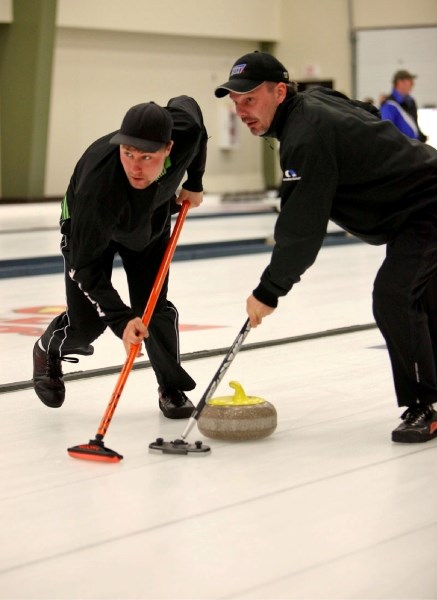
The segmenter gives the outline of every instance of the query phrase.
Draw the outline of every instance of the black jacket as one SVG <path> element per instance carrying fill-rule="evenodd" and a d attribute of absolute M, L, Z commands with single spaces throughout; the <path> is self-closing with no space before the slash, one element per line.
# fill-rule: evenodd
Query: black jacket
<path fill-rule="evenodd" d="M 431 207 L 437 211 L 437 151 L 431 147 L 406 137 L 390 121 L 382 121 L 362 104 L 350 100 L 341 94 L 326 88 L 315 88 L 286 98 L 278 108 L 271 126 L 265 137 L 276 137 L 280 143 L 280 161 L 283 177 L 281 188 L 281 209 L 275 228 L 275 242 L 270 263 L 262 275 L 260 284 L 253 292 L 256 298 L 267 305 L 275 307 L 279 296 L 285 295 L 315 261 L 325 236 L 329 219 L 356 236 L 371 244 L 383 244 L 391 241 L 414 213 Z"/>
<path fill-rule="evenodd" d="M 119 157 L 119 147 L 108 143 L 115 131 L 94 142 L 85 152 L 77 164 L 71 179 L 62 205 L 61 230 L 64 235 L 63 252 L 71 266 L 70 275 L 95 304 L 103 320 L 120 336 L 127 321 L 135 316 L 130 308 L 125 305 L 102 268 L 101 257 L 110 244 L 118 244 L 133 251 L 142 251 L 162 236 L 169 236 L 171 212 L 178 212 L 180 207 L 174 202 L 176 192 L 186 173 L 186 179 L 182 186 L 189 191 L 202 191 L 202 178 L 205 170 L 207 137 L 200 108 L 192 98 L 181 96 L 169 101 L 167 108 L 173 119 L 172 139 L 174 143 L 169 157 L 171 164 L 156 181 L 144 190 L 136 190 L 129 184 Z"/>

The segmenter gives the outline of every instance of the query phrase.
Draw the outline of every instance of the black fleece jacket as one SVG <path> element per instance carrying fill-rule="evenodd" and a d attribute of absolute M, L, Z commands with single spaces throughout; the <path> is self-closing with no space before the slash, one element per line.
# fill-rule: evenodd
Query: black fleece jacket
<path fill-rule="evenodd" d="M 121 338 L 126 323 L 135 316 L 131 308 L 125 305 L 102 268 L 102 257 L 107 247 L 119 245 L 133 251 L 141 251 L 162 237 L 169 235 L 171 213 L 177 212 L 180 207 L 174 202 L 176 193 L 186 173 L 186 180 L 181 187 L 194 192 L 202 191 L 202 178 L 205 170 L 207 137 L 200 108 L 194 99 L 186 96 L 180 96 L 169 101 L 166 108 L 173 118 L 172 140 L 174 144 L 165 168 L 159 179 L 144 190 L 136 190 L 129 184 L 119 157 L 119 147 L 108 143 L 115 131 L 94 142 L 85 152 L 77 164 L 71 179 L 62 205 L 61 230 L 64 235 L 62 249 L 71 267 L 69 275 L 96 306 L 101 319 Z"/>
<path fill-rule="evenodd" d="M 314 262 L 321 247 L 330 219 L 347 231 L 371 244 L 379 245 L 391 241 L 415 212 L 429 210 L 437 211 L 437 151 L 430 146 L 406 137 L 390 121 L 382 121 L 363 105 L 327 88 L 315 88 L 307 91 L 288 96 L 278 108 L 270 128 L 264 137 L 276 137 L 280 143 L 280 163 L 283 174 L 281 188 L 281 211 L 277 219 L 274 235 L 275 243 L 269 265 L 261 276 L 260 285 L 252 292 L 258 300 L 271 307 L 276 307 L 280 296 L 286 295 L 301 276 Z"/>

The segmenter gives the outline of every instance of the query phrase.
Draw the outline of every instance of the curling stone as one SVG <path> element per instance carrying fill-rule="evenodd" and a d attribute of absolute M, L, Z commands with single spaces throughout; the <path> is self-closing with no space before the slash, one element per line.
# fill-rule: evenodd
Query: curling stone
<path fill-rule="evenodd" d="M 266 437 L 273 433 L 277 425 L 277 413 L 275 408 L 272 404 L 261 398 L 246 395 L 241 385 L 237 382 L 232 381 L 228 384 L 235 390 L 234 396 L 219 397 L 208 400 L 198 419 L 198 429 L 204 435 L 211 438 L 230 441 L 237 441 L 254 440 Z"/>

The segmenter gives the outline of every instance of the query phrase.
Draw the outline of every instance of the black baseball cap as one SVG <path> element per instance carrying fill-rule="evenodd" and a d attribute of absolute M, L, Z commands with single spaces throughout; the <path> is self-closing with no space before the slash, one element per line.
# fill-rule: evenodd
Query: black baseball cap
<path fill-rule="evenodd" d="M 215 89 L 215 96 L 219 98 L 226 96 L 230 91 L 243 94 L 251 91 L 266 81 L 289 83 L 289 75 L 287 70 L 282 63 L 270 54 L 258 51 L 254 51 L 243 56 L 236 61 L 231 69 L 228 81 Z"/>
<path fill-rule="evenodd" d="M 153 102 L 139 104 L 130 108 L 123 119 L 120 130 L 110 139 L 110 143 L 116 145 L 125 145 L 132 146 L 144 152 L 156 152 L 165 144 L 171 140 L 172 128 L 172 119 L 168 111 Z"/>

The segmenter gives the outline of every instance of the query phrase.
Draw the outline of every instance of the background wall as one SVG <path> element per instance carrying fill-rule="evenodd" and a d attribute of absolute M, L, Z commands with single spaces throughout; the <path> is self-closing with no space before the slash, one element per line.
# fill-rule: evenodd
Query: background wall
<path fill-rule="evenodd" d="M 214 87 L 226 80 L 232 63 L 241 55 L 257 48 L 270 48 L 289 69 L 296 80 L 312 78 L 332 79 L 336 88 L 350 95 L 356 94 L 355 44 L 357 31 L 368 28 L 386 28 L 437 25 L 437 0 L 286 0 L 202 0 L 167 0 L 164 5 L 148 0 L 57 0 L 57 6 L 44 191 L 45 196 L 62 196 L 75 164 L 87 145 L 97 137 L 118 128 L 125 111 L 135 103 L 152 99 L 164 105 L 170 97 L 183 93 L 193 95 L 202 107 L 210 139 L 205 187 L 208 192 L 256 191 L 264 188 L 263 155 L 266 143 L 254 137 L 239 123 L 236 149 L 222 149 L 220 145 L 225 111 L 231 106 L 228 99 L 218 100 L 213 96 Z M 387 69 L 386 86 L 388 91 L 394 69 Z M 416 99 L 421 103 L 418 85 Z M 13 0 L 15 4 L 30 0 Z M 0 19 L 2 3 L 11 4 L 0 0 Z"/>
<path fill-rule="evenodd" d="M 7 23 L 12 21 L 13 15 L 12 4 L 12 0 L 0 0 L 0 23 Z"/>
<path fill-rule="evenodd" d="M 0 28 L 3 23 L 10 23 L 13 17 L 12 4 L 12 0 L 0 0 Z M 1 181 L 1 168 L 0 171 L 0 196 L 1 194 L 1 188 L 2 190 Z M 0 149 L 0 166 L 1 164 L 1 147 Z M 1 121 L 0 123 L 0 139 L 1 137 Z M 1 93 L 0 95 L 0 103 L 1 101 Z"/>
<path fill-rule="evenodd" d="M 213 97 L 214 88 L 227 78 L 230 67 L 236 58 L 259 47 L 259 40 L 275 41 L 279 36 L 280 0 L 267 3 L 263 0 L 228 0 L 199 2 L 171 0 L 160 6 L 152 0 L 74 0 L 58 0 L 57 35 L 54 65 L 46 181 L 46 194 L 55 195 L 65 188 L 81 150 L 97 137 L 118 128 L 127 109 L 138 102 L 153 100 L 165 106 L 169 98 L 182 94 L 193 95 L 201 106 L 210 138 L 208 164 L 205 185 L 208 191 L 238 190 L 258 190 L 263 188 L 261 140 L 253 140 L 248 132 L 240 128 L 237 148 L 233 150 L 219 149 L 220 127 L 227 100 L 220 103 Z M 63 146 L 63 162 L 59 165 L 59 148 Z M 62 144 L 65 139 L 73 140 L 71 145 Z"/>
<path fill-rule="evenodd" d="M 55 195 L 66 187 L 73 167 L 83 149 L 96 138 L 118 128 L 127 109 L 137 103 L 152 100 L 164 106 L 171 97 L 183 94 L 192 95 L 201 105 L 210 140 L 208 151 L 208 166 L 205 184 L 209 191 L 230 190 L 257 190 L 263 187 L 260 145 L 266 142 L 252 138 L 249 132 L 241 128 L 238 147 L 233 150 L 221 150 L 218 144 L 219 136 L 220 112 L 229 101 L 219 103 L 213 96 L 214 88 L 227 79 L 229 67 L 236 58 L 258 47 L 258 43 L 218 39 L 192 38 L 177 36 L 82 30 L 62 28 L 58 30 L 54 64 L 46 180 L 46 194 Z M 58 159 L 62 147 L 62 162 Z"/>
<path fill-rule="evenodd" d="M 415 82 L 412 94 L 419 98 L 422 106 L 432 105 L 436 106 L 437 92 L 436 66 L 437 50 L 437 27 L 420 27 L 408 28 L 404 27 L 395 29 L 375 29 L 358 31 L 356 39 L 357 83 L 356 91 L 359 98 L 369 97 L 378 99 L 382 93 L 390 92 L 391 82 L 387 80 L 387 73 L 393 73 L 399 69 L 406 69 L 414 74 L 419 74 Z"/>
<path fill-rule="evenodd" d="M 320 79 L 333 79 L 336 88 L 349 94 L 351 90 L 351 57 L 349 4 L 348 0 L 283 0 L 282 5 L 280 40 L 278 44 L 277 53 L 287 65 L 294 79 L 299 80 L 305 80 L 314 77 Z"/>

